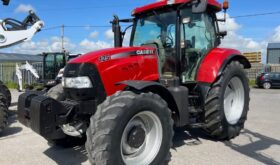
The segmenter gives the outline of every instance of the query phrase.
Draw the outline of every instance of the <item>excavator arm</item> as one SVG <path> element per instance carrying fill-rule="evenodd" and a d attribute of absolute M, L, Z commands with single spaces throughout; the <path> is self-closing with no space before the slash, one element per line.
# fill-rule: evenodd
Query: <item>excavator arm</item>
<path fill-rule="evenodd" d="M 3 19 L 5 20 L 0 20 L 0 48 L 3 48 L 15 45 L 20 43 L 26 41 L 30 40 L 33 36 L 43 28 L 44 24 L 44 22 L 40 20 L 38 16 L 32 11 L 30 11 L 28 16 L 23 20 L 25 21 L 19 21 L 11 18 Z"/>

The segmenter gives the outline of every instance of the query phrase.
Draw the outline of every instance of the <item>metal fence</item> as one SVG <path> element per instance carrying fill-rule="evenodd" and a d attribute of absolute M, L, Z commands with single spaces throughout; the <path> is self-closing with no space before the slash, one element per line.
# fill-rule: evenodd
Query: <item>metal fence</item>
<path fill-rule="evenodd" d="M 250 64 L 253 66 L 251 68 L 246 70 L 247 72 L 248 78 L 252 80 L 256 79 L 257 75 L 263 71 L 261 70 L 264 70 L 265 65 L 258 63 L 254 63 Z M 271 68 L 271 72 L 280 72 L 280 64 L 271 64 L 270 66 Z"/>
<path fill-rule="evenodd" d="M 5 83 L 18 83 L 18 80 L 16 74 L 16 63 L 0 63 L 0 80 Z M 23 70 L 22 69 L 23 79 L 23 83 L 26 84 L 33 84 L 37 82 L 38 81 L 29 71 Z M 43 71 L 43 64 L 39 62 L 40 63 L 32 63 L 33 67 L 37 70 L 41 78 Z M 23 64 L 19 64 L 19 65 L 23 65 L 24 63 Z"/>

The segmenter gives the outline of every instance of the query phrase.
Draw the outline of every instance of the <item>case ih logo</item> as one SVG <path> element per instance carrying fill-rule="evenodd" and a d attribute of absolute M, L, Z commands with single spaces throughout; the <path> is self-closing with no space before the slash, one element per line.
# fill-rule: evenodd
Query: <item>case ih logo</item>
<path fill-rule="evenodd" d="M 154 54 L 154 50 L 137 50 L 136 53 L 138 55 L 149 55 Z"/>

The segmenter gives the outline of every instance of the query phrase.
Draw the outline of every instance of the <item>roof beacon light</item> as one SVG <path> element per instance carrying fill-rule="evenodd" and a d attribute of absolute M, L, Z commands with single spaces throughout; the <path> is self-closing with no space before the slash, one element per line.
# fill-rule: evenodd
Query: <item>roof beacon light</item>
<path fill-rule="evenodd" d="M 228 0 L 224 0 L 223 5 L 223 9 L 226 10 L 229 8 L 229 1 Z"/>

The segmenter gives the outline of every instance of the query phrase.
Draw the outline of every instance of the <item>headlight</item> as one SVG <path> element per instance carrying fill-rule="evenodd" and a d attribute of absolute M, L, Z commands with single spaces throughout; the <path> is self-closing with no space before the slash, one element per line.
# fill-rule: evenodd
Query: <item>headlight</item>
<path fill-rule="evenodd" d="M 62 83 L 63 87 L 68 88 L 73 88 L 80 89 L 87 88 L 91 88 L 93 87 L 91 81 L 89 77 L 85 76 L 81 77 L 72 77 L 74 78 L 64 77 L 62 79 Z"/>

